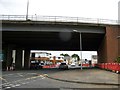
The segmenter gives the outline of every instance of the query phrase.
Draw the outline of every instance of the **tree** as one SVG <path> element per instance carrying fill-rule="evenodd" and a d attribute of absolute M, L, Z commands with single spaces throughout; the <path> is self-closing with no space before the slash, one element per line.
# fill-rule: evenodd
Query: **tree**
<path fill-rule="evenodd" d="M 63 52 L 61 55 L 60 53 L 60 56 L 64 56 Z"/>
<path fill-rule="evenodd" d="M 60 54 L 60 55 L 65 57 L 66 56 L 70 56 L 67 54 L 62 54 L 64 53 Z"/>
<path fill-rule="evenodd" d="M 77 54 L 73 54 L 71 57 L 78 61 L 80 60 L 79 55 Z"/>
<path fill-rule="evenodd" d="M 79 65 L 79 62 L 80 58 L 78 54 L 73 54 L 71 57 L 75 59 L 75 63 L 77 61 Z"/>
<path fill-rule="evenodd" d="M 68 60 L 68 65 L 70 61 L 70 59 L 67 59 L 71 56 L 68 54 L 63 54 L 63 53 L 59 55 L 64 56 L 64 61 Z"/>
<path fill-rule="evenodd" d="M 116 59 L 117 63 L 120 63 L 120 56 Z"/>

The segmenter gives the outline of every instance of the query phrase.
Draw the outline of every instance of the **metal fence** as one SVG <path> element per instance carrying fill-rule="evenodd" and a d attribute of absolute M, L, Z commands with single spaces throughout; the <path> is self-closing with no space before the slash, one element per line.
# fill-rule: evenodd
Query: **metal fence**
<path fill-rule="evenodd" d="M 62 22 L 69 22 L 84 23 L 88 23 L 103 24 L 109 24 L 118 25 L 118 23 L 119 25 L 118 20 L 114 20 L 104 19 L 91 18 L 77 17 L 72 17 L 58 16 L 47 16 L 33 15 L 29 15 L 27 19 L 33 21 L 47 21 Z M 26 19 L 26 15 L 0 15 L 0 20 L 18 20 L 25 21 Z"/>

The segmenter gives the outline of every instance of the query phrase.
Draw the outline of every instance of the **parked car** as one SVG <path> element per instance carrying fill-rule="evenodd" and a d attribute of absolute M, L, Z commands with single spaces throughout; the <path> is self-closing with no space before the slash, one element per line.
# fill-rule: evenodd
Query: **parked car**
<path fill-rule="evenodd" d="M 39 68 L 42 69 L 44 65 L 44 63 L 39 63 Z"/>
<path fill-rule="evenodd" d="M 76 66 L 74 62 L 73 64 L 72 62 L 71 67 L 75 67 Z"/>
<path fill-rule="evenodd" d="M 59 69 L 68 69 L 68 65 L 66 63 L 62 63 L 59 65 Z"/>
<path fill-rule="evenodd" d="M 33 60 L 32 62 L 31 60 L 30 69 L 39 69 L 39 63 Z"/>

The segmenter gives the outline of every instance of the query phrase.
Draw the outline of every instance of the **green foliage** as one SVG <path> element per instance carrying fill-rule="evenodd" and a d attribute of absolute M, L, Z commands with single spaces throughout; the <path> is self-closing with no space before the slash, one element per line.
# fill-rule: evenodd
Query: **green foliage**
<path fill-rule="evenodd" d="M 120 63 L 120 56 L 116 59 L 117 63 Z"/>
<path fill-rule="evenodd" d="M 73 54 L 71 57 L 76 59 L 76 57 L 78 61 L 80 59 L 78 54 Z"/>
<path fill-rule="evenodd" d="M 66 56 L 70 56 L 67 54 L 62 54 L 64 53 L 60 54 L 60 55 L 65 57 Z"/>

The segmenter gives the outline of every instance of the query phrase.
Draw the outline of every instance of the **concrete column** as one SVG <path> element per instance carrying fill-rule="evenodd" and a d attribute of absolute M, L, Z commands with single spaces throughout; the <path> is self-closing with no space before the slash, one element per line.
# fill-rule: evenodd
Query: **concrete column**
<path fill-rule="evenodd" d="M 22 69 L 22 56 L 23 50 L 21 48 L 17 48 L 16 51 L 15 66 L 15 69 Z"/>
<path fill-rule="evenodd" d="M 7 66 L 6 64 L 7 60 L 7 49 L 3 48 L 2 53 L 3 53 L 3 57 L 2 68 L 4 70 L 6 70 Z"/>
<path fill-rule="evenodd" d="M 10 45 L 8 45 L 7 49 L 7 53 L 6 62 L 7 70 L 9 70 L 11 65 L 12 65 L 12 59 L 13 61 L 12 56 L 12 46 Z"/>
<path fill-rule="evenodd" d="M 30 50 L 25 50 L 24 55 L 24 67 L 25 69 L 29 69 L 30 67 Z"/>

